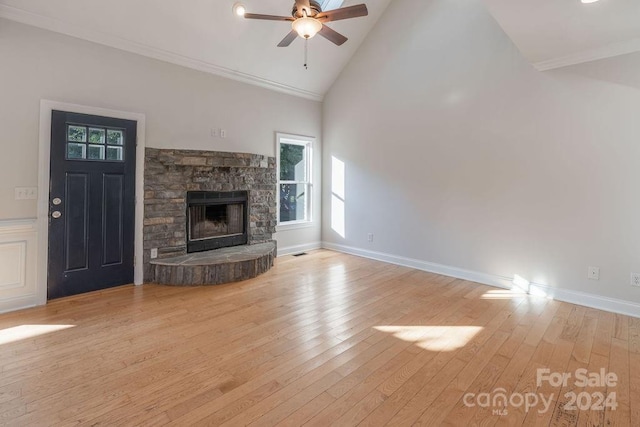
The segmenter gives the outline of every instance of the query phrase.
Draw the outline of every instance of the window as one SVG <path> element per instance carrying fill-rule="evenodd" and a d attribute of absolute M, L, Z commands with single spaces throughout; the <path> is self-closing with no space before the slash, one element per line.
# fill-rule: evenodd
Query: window
<path fill-rule="evenodd" d="M 311 222 L 312 180 L 311 181 L 312 150 L 314 138 L 281 134 L 277 134 L 278 176 L 278 225 L 303 224 Z"/>
<path fill-rule="evenodd" d="M 340 8 L 343 4 L 345 0 L 323 0 L 319 3 L 321 3 L 321 7 L 323 11 L 331 10 Z"/>
<path fill-rule="evenodd" d="M 124 161 L 124 154 L 123 150 L 124 140 L 124 129 L 109 129 L 94 127 L 89 127 L 82 125 L 67 125 L 67 145 L 66 156 L 67 160 L 120 161 Z"/>

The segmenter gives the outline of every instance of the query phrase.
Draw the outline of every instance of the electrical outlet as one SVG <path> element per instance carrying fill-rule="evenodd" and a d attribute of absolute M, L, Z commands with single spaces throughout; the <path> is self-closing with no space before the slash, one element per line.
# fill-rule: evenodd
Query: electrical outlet
<path fill-rule="evenodd" d="M 15 200 L 37 200 L 38 188 L 36 187 L 17 187 L 13 190 L 15 190 Z"/>
<path fill-rule="evenodd" d="M 226 138 L 227 136 L 227 131 L 225 129 L 221 129 L 220 132 L 220 137 L 222 138 Z"/>
<path fill-rule="evenodd" d="M 152 248 L 151 251 L 150 255 L 151 259 L 157 259 L 158 255 L 158 248 Z"/>
<path fill-rule="evenodd" d="M 373 233 L 369 233 L 367 237 L 368 242 L 373 242 L 374 240 L 374 235 Z"/>
<path fill-rule="evenodd" d="M 219 136 L 220 132 L 218 128 L 212 128 L 211 131 L 211 135 L 213 138 L 217 138 Z"/>
<path fill-rule="evenodd" d="M 631 273 L 631 286 L 636 287 L 640 287 L 640 273 Z"/>
<path fill-rule="evenodd" d="M 587 274 L 588 279 L 593 280 L 599 280 L 599 277 L 600 271 L 599 267 L 594 267 L 590 266 L 592 267 L 588 267 L 588 276 Z"/>

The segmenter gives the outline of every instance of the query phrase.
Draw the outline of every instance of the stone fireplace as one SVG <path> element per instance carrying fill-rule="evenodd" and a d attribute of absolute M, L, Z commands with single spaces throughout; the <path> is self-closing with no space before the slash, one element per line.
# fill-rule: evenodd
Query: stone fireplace
<path fill-rule="evenodd" d="M 252 246 L 270 242 L 277 223 L 276 202 L 276 187 L 277 183 L 275 158 L 252 154 L 188 150 L 178 150 L 146 148 L 145 159 L 144 261 L 145 281 L 153 281 L 157 279 L 154 265 L 163 260 L 170 264 L 176 259 L 192 253 L 202 259 L 199 252 L 225 247 L 225 257 L 232 257 L 236 246 L 239 253 L 247 253 L 242 245 Z M 158 257 L 151 262 L 151 249 L 157 249 Z M 255 248 L 248 251 L 255 252 Z"/>

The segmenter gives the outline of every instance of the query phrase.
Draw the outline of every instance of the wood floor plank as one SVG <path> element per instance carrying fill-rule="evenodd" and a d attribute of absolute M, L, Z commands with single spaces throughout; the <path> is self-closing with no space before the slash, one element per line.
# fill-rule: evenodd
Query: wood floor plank
<path fill-rule="evenodd" d="M 631 421 L 630 425 L 635 426 L 640 425 L 640 353 L 629 353 L 629 362 L 630 372 L 629 385 Z"/>
<path fill-rule="evenodd" d="M 310 401 L 306 404 L 302 406 L 293 413 L 276 424 L 274 425 L 282 427 L 287 426 L 293 427 L 303 425 L 318 413 L 335 401 L 335 399 L 327 393 L 323 392 L 315 398 Z"/>
<path fill-rule="evenodd" d="M 616 393 L 616 402 L 618 406 L 614 409 L 608 405 L 605 409 L 604 423 L 608 426 L 632 426 L 631 413 L 630 384 L 630 360 L 628 348 L 628 336 L 623 335 L 612 339 L 611 353 L 609 365 L 607 372 L 616 374 L 617 380 L 617 385 L 606 388 L 606 394 Z M 626 317 L 618 319 L 628 325 L 628 320 Z"/>
<path fill-rule="evenodd" d="M 425 362 L 423 366 L 414 365 L 414 369 L 419 367 L 418 371 L 404 369 L 399 371 L 400 375 L 393 378 L 393 382 L 385 382 L 378 390 L 388 390 L 388 398 L 383 402 L 362 421 L 362 425 L 381 425 L 392 419 L 407 403 L 412 398 L 418 393 L 423 384 L 435 373 L 433 369 L 437 370 L 451 358 L 456 357 L 464 363 L 469 363 L 492 335 L 503 328 L 510 329 L 509 325 L 513 320 L 513 313 L 507 313 L 503 311 L 499 311 L 497 316 L 490 319 L 485 317 L 486 324 L 483 330 L 470 341 L 460 353 L 445 352 L 437 354 L 437 357 L 425 357 Z M 505 304 L 512 304 L 515 309 L 523 303 L 522 298 L 515 301 L 506 301 L 496 304 L 501 308 Z M 459 319 L 461 325 L 468 324 L 468 318 Z M 509 336 L 506 332 L 500 339 L 504 341 Z M 481 322 L 473 322 L 481 326 Z"/>
<path fill-rule="evenodd" d="M 463 280 L 328 251 L 311 251 L 307 257 L 279 257 L 273 269 L 260 277 L 243 282 L 210 287 L 186 288 L 151 285 L 120 287 L 53 301 L 45 306 L 0 315 L 0 359 L 0 425 L 19 426 L 134 425 L 370 426 L 395 425 L 640 425 L 640 319 L 485 286 Z M 464 397 L 469 393 L 492 392 L 497 386 L 507 393 L 555 394 L 549 414 L 506 406 L 502 416 L 488 408 L 465 406 Z M 547 368 L 552 372 L 607 369 L 620 377 L 616 387 L 554 387 L 536 384 L 536 371 Z M 617 393 L 618 408 L 601 411 L 565 411 L 558 395 L 568 391 Z"/>
<path fill-rule="evenodd" d="M 463 399 L 459 400 L 442 423 L 446 425 L 471 424 L 481 422 L 487 425 L 492 425 L 502 421 L 502 416 L 492 414 L 494 408 L 480 408 L 476 397 L 483 393 L 490 393 L 499 388 L 503 388 L 511 386 L 507 383 L 498 383 L 498 379 L 503 373 L 509 364 L 511 359 L 501 354 L 495 354 L 493 357 L 467 389 L 467 393 L 476 398 L 465 401 Z M 547 311 L 541 313 L 539 318 L 535 320 L 534 325 L 525 335 L 523 344 L 532 347 L 538 344 L 529 364 L 529 369 L 549 363 L 554 346 L 558 340 L 566 319 L 571 309 L 562 305 L 554 307 L 553 304 L 546 304 Z M 511 325 L 525 323 L 527 318 L 531 323 L 531 317 L 524 315 L 533 309 L 525 302 L 518 306 L 518 310 L 512 312 L 518 316 L 515 320 L 511 316 L 505 320 L 504 325 Z M 539 333 L 535 326 L 540 323 L 549 325 L 537 342 L 533 337 Z M 511 326 L 500 326 L 501 331 L 513 330 Z M 531 381 L 529 377 L 524 377 L 526 381 Z M 546 317 L 552 317 L 551 321 Z M 470 409 L 468 405 L 473 405 Z M 532 370 L 529 375 L 533 374 Z"/>

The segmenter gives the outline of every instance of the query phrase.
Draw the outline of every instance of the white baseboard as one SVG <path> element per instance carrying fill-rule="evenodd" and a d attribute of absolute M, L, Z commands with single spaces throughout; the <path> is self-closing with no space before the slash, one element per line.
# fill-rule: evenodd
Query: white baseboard
<path fill-rule="evenodd" d="M 0 300 L 0 314 L 6 313 L 28 308 L 35 307 L 39 305 L 36 300 L 34 296 L 30 295 L 26 296 L 10 299 L 4 299 Z"/>
<path fill-rule="evenodd" d="M 555 288 L 545 285 L 530 283 L 531 293 L 538 293 L 546 295 L 549 298 L 556 300 L 606 311 L 630 316 L 640 318 L 640 304 L 633 302 L 577 291 Z"/>
<path fill-rule="evenodd" d="M 316 250 L 322 248 L 322 242 L 313 242 L 307 244 L 285 247 L 282 248 L 280 247 L 277 248 L 277 255 L 278 257 L 295 254 L 307 251 Z"/>
<path fill-rule="evenodd" d="M 323 242 L 322 247 L 326 249 L 412 268 L 420 270 L 461 279 L 495 287 L 510 289 L 514 287 L 511 278 L 468 270 L 385 253 L 327 242 Z M 543 295 L 549 298 L 569 303 L 598 309 L 606 311 L 640 318 L 640 304 L 636 303 L 578 291 L 561 289 L 535 283 L 529 283 L 529 293 L 536 295 Z"/>
<path fill-rule="evenodd" d="M 376 260 L 438 274 L 480 283 L 496 287 L 507 289 L 512 289 L 512 278 L 497 276 L 443 265 L 404 257 L 337 244 L 326 242 L 322 243 L 323 248 Z"/>

